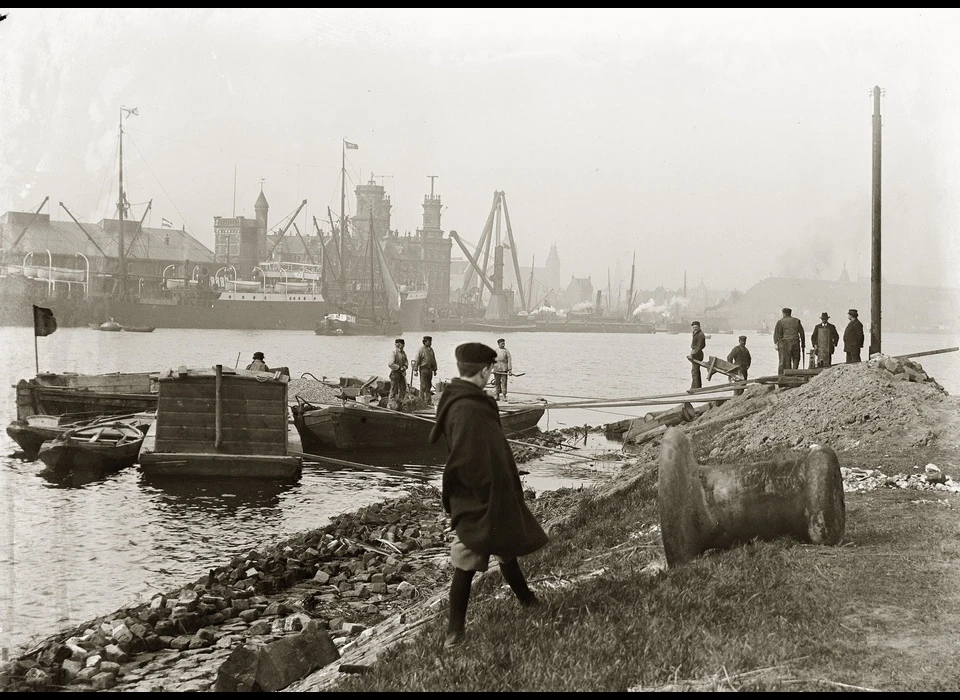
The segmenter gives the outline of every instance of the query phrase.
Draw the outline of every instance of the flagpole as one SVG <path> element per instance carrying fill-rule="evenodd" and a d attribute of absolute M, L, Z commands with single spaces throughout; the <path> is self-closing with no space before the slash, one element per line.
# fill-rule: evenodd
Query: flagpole
<path fill-rule="evenodd" d="M 39 371 L 38 348 L 38 343 L 37 339 L 36 330 L 35 331 L 34 337 L 35 343 L 35 354 L 36 370 L 36 374 L 39 375 Z"/>
<path fill-rule="evenodd" d="M 341 185 L 340 230 L 338 255 L 342 267 L 343 253 L 343 241 L 345 232 L 344 228 L 345 218 L 345 157 L 345 139 L 342 139 L 342 156 Z"/>

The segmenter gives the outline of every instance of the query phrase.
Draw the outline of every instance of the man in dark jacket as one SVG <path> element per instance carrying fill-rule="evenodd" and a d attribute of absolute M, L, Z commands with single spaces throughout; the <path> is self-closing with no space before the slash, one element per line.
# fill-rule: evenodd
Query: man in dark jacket
<path fill-rule="evenodd" d="M 413 363 L 413 375 L 419 375 L 420 381 L 420 395 L 428 404 L 432 403 L 433 387 L 433 378 L 438 369 L 436 359 L 435 353 L 432 347 L 432 336 L 424 336 L 422 340 L 422 345 L 415 357 Z"/>
<path fill-rule="evenodd" d="M 747 336 L 741 334 L 738 338 L 738 345 L 731 350 L 727 357 L 727 361 L 735 365 L 739 370 L 742 376 L 742 380 L 748 379 L 748 371 L 752 361 L 750 351 L 746 348 Z M 740 395 L 743 393 L 744 389 L 735 389 L 733 394 Z"/>
<path fill-rule="evenodd" d="M 811 345 L 817 360 L 817 367 L 830 367 L 832 364 L 832 355 L 839 342 L 839 336 L 836 327 L 828 321 L 829 317 L 826 311 L 821 314 L 821 323 L 816 326 L 811 334 Z"/>
<path fill-rule="evenodd" d="M 451 562 L 455 568 L 450 590 L 450 609 L 444 647 L 449 648 L 463 643 L 466 615 L 474 572 L 488 570 L 490 555 L 497 559 L 501 573 L 521 603 L 526 606 L 538 604 L 538 600 L 530 589 L 516 558 L 535 552 L 547 543 L 548 537 L 525 503 L 522 485 L 512 451 L 501 426 L 497 402 L 483 391 L 491 376 L 497 352 L 482 343 L 467 343 L 457 347 L 455 352 L 459 375 L 446 386 L 438 402 L 436 421 L 429 438 L 431 444 L 445 436 L 449 452 L 442 479 L 442 502 L 455 534 L 451 547 Z"/>
<path fill-rule="evenodd" d="M 691 389 L 701 388 L 702 384 L 701 373 L 701 365 L 692 360 L 702 361 L 704 357 L 704 351 L 706 339 L 698 320 L 691 323 L 692 330 L 691 349 L 691 354 L 687 356 L 687 360 L 691 360 L 691 374 L 692 376 Z"/>
<path fill-rule="evenodd" d="M 773 334 L 773 341 L 778 350 L 779 363 L 778 368 L 778 374 L 783 374 L 784 369 L 798 369 L 801 357 L 805 349 L 805 334 L 801 322 L 792 316 L 792 309 L 785 306 L 782 310 L 782 318 L 777 321 Z"/>
<path fill-rule="evenodd" d="M 844 349 L 846 356 L 846 363 L 857 363 L 861 361 L 860 353 L 864 343 L 864 335 L 863 326 L 858 317 L 858 313 L 857 309 L 849 309 L 848 314 L 849 322 L 843 335 Z"/>

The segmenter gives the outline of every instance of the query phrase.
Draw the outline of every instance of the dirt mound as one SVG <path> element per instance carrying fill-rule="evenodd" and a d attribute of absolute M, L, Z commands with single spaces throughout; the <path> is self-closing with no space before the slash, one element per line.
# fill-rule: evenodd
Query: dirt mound
<path fill-rule="evenodd" d="M 766 387 L 752 387 L 743 394 L 704 414 L 698 421 L 702 423 L 759 408 L 756 412 L 721 426 L 709 436 L 709 457 L 726 461 L 748 454 L 778 448 L 803 448 L 813 444 L 828 445 L 838 451 L 895 443 L 901 446 L 917 447 L 935 445 L 942 447 L 960 447 L 960 400 L 951 396 L 915 362 L 880 356 L 863 363 L 838 365 L 825 370 L 800 387 L 770 392 Z"/>

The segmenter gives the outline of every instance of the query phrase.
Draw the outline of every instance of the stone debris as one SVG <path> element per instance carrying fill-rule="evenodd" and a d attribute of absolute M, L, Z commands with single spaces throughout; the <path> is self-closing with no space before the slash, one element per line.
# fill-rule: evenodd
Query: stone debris
<path fill-rule="evenodd" d="M 845 492 L 864 492 L 882 488 L 891 488 L 960 493 L 960 482 L 954 481 L 950 476 L 944 475 L 936 465 L 928 464 L 923 470 L 913 474 L 906 474 L 888 475 L 877 469 L 847 468 L 841 468 Z"/>
<path fill-rule="evenodd" d="M 0 691 L 84 690 L 157 691 L 207 691 L 215 685 L 219 667 L 242 645 L 257 649 L 289 637 L 322 631 L 338 649 L 361 636 L 368 628 L 414 606 L 449 581 L 448 547 L 451 536 L 436 487 L 415 486 L 403 497 L 337 516 L 325 527 L 305 532 L 271 547 L 246 551 L 182 589 L 158 594 L 148 602 L 107 615 L 51 637 L 0 669 Z M 274 676 L 289 682 L 293 672 L 289 670 Z M 312 663 L 308 654 L 299 667 L 301 671 Z"/>

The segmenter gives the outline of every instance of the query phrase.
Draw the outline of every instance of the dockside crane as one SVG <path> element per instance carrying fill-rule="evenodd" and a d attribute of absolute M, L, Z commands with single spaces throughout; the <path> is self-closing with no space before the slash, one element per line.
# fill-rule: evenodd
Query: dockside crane
<path fill-rule="evenodd" d="M 460 293 L 461 297 L 465 296 L 474 284 L 474 274 L 491 293 L 487 316 L 501 318 L 505 315 L 503 287 L 503 252 L 505 247 L 510 250 L 521 304 L 526 303 L 516 244 L 503 191 L 495 191 L 492 205 L 479 242 L 476 248 L 477 256 L 472 255 L 458 236 L 451 232 L 451 236 L 459 245 L 472 265 L 466 276 Z M 508 242 L 508 246 L 503 246 L 501 239 L 501 221 L 505 224 Z M 489 261 L 491 247 L 493 251 L 493 275 L 488 277 Z M 478 305 L 482 305 L 482 289 L 478 299 Z M 483 264 L 479 263 L 482 250 Z"/>

